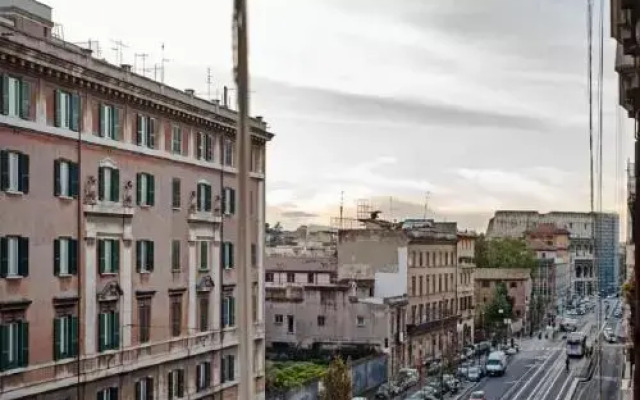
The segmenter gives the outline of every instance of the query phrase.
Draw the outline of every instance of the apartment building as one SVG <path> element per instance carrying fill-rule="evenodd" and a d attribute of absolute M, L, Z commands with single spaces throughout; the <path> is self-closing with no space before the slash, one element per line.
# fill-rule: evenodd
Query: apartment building
<path fill-rule="evenodd" d="M 474 289 L 476 264 L 475 263 L 475 243 L 477 236 L 476 232 L 460 231 L 457 235 L 458 239 L 457 244 L 457 260 L 458 264 L 457 281 L 456 285 L 460 320 L 457 327 L 458 335 L 458 343 L 462 346 L 474 343 L 474 337 L 475 327 L 474 322 L 475 296 Z"/>
<path fill-rule="evenodd" d="M 0 382 L 2 399 L 29 399 L 237 398 L 238 338 L 235 328 L 237 271 L 235 242 L 238 234 L 237 195 L 236 112 L 196 97 L 192 90 L 178 90 L 133 73 L 128 65 L 115 66 L 92 57 L 92 52 L 52 36 L 51 8 L 32 0 L 0 0 L 0 68 L 2 96 L 0 119 Z M 259 399 L 264 396 L 264 348 L 262 256 L 264 239 L 264 165 L 266 144 L 273 137 L 260 117 L 250 121 L 253 146 L 250 189 L 250 216 L 255 222 L 252 236 L 255 339 L 255 384 Z"/>

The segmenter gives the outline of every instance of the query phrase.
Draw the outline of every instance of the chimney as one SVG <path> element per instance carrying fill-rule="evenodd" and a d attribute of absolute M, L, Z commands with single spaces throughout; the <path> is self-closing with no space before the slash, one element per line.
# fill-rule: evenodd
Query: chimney
<path fill-rule="evenodd" d="M 120 68 L 126 72 L 131 72 L 131 68 L 133 67 L 129 64 L 121 64 Z"/>
<path fill-rule="evenodd" d="M 223 88 L 223 107 L 228 108 L 228 88 L 229 87 L 225 86 Z"/>
<path fill-rule="evenodd" d="M 260 122 L 264 121 L 263 120 L 263 116 L 257 115 L 259 116 L 255 116 L 255 119 Z"/>
<path fill-rule="evenodd" d="M 195 92 L 194 89 L 186 89 L 184 90 L 187 95 L 191 97 L 194 97 Z"/>
<path fill-rule="evenodd" d="M 81 50 L 84 56 L 85 55 L 87 57 L 91 57 L 93 50 L 89 48 L 82 48 Z"/>

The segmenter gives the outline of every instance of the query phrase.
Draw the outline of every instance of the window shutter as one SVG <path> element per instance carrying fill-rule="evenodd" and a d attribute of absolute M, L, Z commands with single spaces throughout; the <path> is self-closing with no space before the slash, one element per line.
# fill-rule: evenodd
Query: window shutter
<path fill-rule="evenodd" d="M 201 242 L 199 243 L 200 253 L 200 263 L 199 268 L 205 270 L 203 269 L 207 269 L 207 264 L 208 262 L 207 257 L 207 253 L 206 242 Z"/>
<path fill-rule="evenodd" d="M 99 271 L 100 274 L 104 274 L 106 270 L 105 245 L 104 247 L 105 242 L 102 240 L 98 240 L 97 242 Z"/>
<path fill-rule="evenodd" d="M 20 80 L 20 117 L 27 120 L 30 119 L 31 109 L 31 85 L 29 81 Z"/>
<path fill-rule="evenodd" d="M 9 186 L 9 156 L 7 150 L 1 150 L 0 153 L 0 190 L 7 190 Z"/>
<path fill-rule="evenodd" d="M 153 378 L 149 378 L 146 378 L 147 387 L 145 388 L 147 389 L 146 394 L 146 399 L 143 400 L 152 400 L 154 399 L 153 395 L 154 387 L 154 382 Z"/>
<path fill-rule="evenodd" d="M 60 102 L 61 104 L 61 93 L 59 90 L 55 90 L 54 95 L 54 106 L 55 110 L 54 115 L 54 126 L 59 127 L 61 126 L 61 122 L 62 120 Z"/>
<path fill-rule="evenodd" d="M 135 384 L 135 400 L 144 400 L 146 399 L 142 399 L 141 395 L 142 387 L 142 381 L 137 381 Z"/>
<path fill-rule="evenodd" d="M 172 242 L 172 270 L 179 270 L 180 268 L 180 243 L 177 239 Z"/>
<path fill-rule="evenodd" d="M 79 353 L 79 320 L 77 316 L 70 316 L 70 347 L 69 352 L 71 356 L 77 356 Z"/>
<path fill-rule="evenodd" d="M 112 242 L 111 251 L 112 249 L 112 254 L 111 258 L 113 265 L 112 272 L 117 273 L 119 270 L 119 266 L 120 242 L 117 240 L 113 240 Z"/>
<path fill-rule="evenodd" d="M 71 197 L 77 198 L 79 194 L 79 171 L 77 163 L 69 163 L 69 183 L 70 193 Z"/>
<path fill-rule="evenodd" d="M 178 393 L 178 397 L 183 397 L 184 395 L 184 371 L 185 370 L 182 369 L 178 370 L 178 374 L 177 378 L 178 382 L 177 386 L 179 387 L 177 389 Z"/>
<path fill-rule="evenodd" d="M 19 176 L 20 174 L 19 189 L 20 191 L 25 194 L 29 193 L 29 156 L 24 154 L 19 154 Z"/>
<path fill-rule="evenodd" d="M 119 200 L 119 191 L 120 187 L 119 178 L 119 170 L 115 169 L 114 168 L 111 172 L 111 201 L 118 202 Z"/>
<path fill-rule="evenodd" d="M 61 319 L 59 318 L 54 318 L 53 331 L 53 346 L 54 346 L 53 350 L 53 354 L 54 360 L 59 360 L 61 357 L 60 350 L 59 352 L 60 346 L 60 334 L 59 334 L 61 326 Z"/>
<path fill-rule="evenodd" d="M 60 274 L 60 240 L 58 239 L 54 239 L 53 245 L 54 255 L 53 259 L 54 267 L 54 276 L 59 276 Z"/>
<path fill-rule="evenodd" d="M 115 312 L 108 315 L 110 315 L 112 319 L 112 335 L 113 341 L 111 344 L 111 348 L 114 349 L 118 349 L 120 346 L 120 326 L 119 313 Z"/>
<path fill-rule="evenodd" d="M 167 378 L 168 384 L 168 397 L 169 399 L 173 399 L 175 394 L 174 387 L 174 371 L 170 371 L 168 374 Z"/>
<path fill-rule="evenodd" d="M 60 194 L 61 189 L 60 176 L 60 160 L 54 160 L 54 196 L 59 196 Z"/>
<path fill-rule="evenodd" d="M 227 214 L 228 212 L 227 208 L 228 200 L 228 188 L 224 187 L 222 191 L 222 197 L 221 201 L 222 211 L 223 214 Z"/>
<path fill-rule="evenodd" d="M 155 179 L 153 175 L 147 175 L 147 201 L 148 205 L 153 206 L 155 205 Z"/>
<path fill-rule="evenodd" d="M 136 270 L 138 273 L 141 272 L 142 268 L 142 241 L 138 240 L 136 242 Z"/>
<path fill-rule="evenodd" d="M 206 133 L 205 140 L 205 148 L 206 154 L 205 152 L 206 160 L 208 161 L 212 161 L 213 159 L 213 141 L 211 135 L 207 134 Z"/>
<path fill-rule="evenodd" d="M 8 241 L 6 237 L 0 237 L 0 278 L 5 278 L 8 274 Z"/>
<path fill-rule="evenodd" d="M 209 185 L 204 185 L 205 191 L 205 210 L 206 212 L 210 212 L 211 210 L 211 197 L 212 195 L 211 190 L 211 186 Z"/>
<path fill-rule="evenodd" d="M 181 193 L 180 180 L 177 178 L 173 178 L 172 183 L 172 207 L 177 208 L 179 208 L 181 204 Z"/>
<path fill-rule="evenodd" d="M 119 140 L 120 136 L 120 130 L 121 126 L 120 121 L 120 109 L 116 107 L 112 107 L 112 117 L 111 121 L 112 127 L 111 126 L 112 134 L 112 138 L 115 140 Z"/>
<path fill-rule="evenodd" d="M 137 172 L 136 177 L 136 203 L 137 205 L 141 205 L 142 193 L 141 194 L 142 184 L 142 174 Z"/>
<path fill-rule="evenodd" d="M 116 387 L 113 387 L 109 388 L 109 400 L 118 400 L 118 393 L 119 395 L 118 388 Z"/>
<path fill-rule="evenodd" d="M 231 326 L 235 326 L 235 297 L 231 296 L 229 298 L 229 325 Z"/>
<path fill-rule="evenodd" d="M 3 74 L 0 80 L 0 85 L 2 90 L 1 105 L 2 106 L 1 110 L 2 114 L 7 115 L 9 110 L 9 87 L 8 76 Z"/>
<path fill-rule="evenodd" d="M 105 199 L 104 187 L 105 181 L 105 167 L 99 167 L 98 172 L 98 197 L 101 201 Z"/>
<path fill-rule="evenodd" d="M 69 239 L 69 273 L 73 275 L 77 275 L 78 259 L 78 239 Z"/>
<path fill-rule="evenodd" d="M 99 130 L 98 134 L 100 137 L 104 137 L 107 131 L 106 126 L 106 116 L 105 107 L 103 104 L 99 104 Z"/>
<path fill-rule="evenodd" d="M 147 127 L 148 138 L 147 139 L 147 146 L 150 148 L 155 148 L 155 141 L 156 123 L 156 119 L 154 118 L 148 118 Z"/>
<path fill-rule="evenodd" d="M 228 364 L 229 366 L 229 372 L 230 380 L 234 380 L 235 378 L 235 359 L 233 355 L 229 356 Z"/>
<path fill-rule="evenodd" d="M 0 325 L 0 371 L 4 371 L 7 367 L 8 361 L 8 354 L 9 346 L 8 339 L 9 341 L 9 336 L 7 332 L 8 328 L 8 325 Z"/>
<path fill-rule="evenodd" d="M 24 277 L 27 277 L 29 274 L 29 239 L 25 237 L 20 237 L 18 243 L 19 251 L 18 249 L 19 255 L 19 274 Z"/>
<path fill-rule="evenodd" d="M 142 138 L 145 133 L 144 131 L 143 133 L 143 126 L 142 122 L 143 116 L 139 114 L 137 114 L 136 119 L 137 126 L 136 127 L 136 142 L 137 146 L 142 144 Z"/>
<path fill-rule="evenodd" d="M 226 382 L 225 378 L 226 372 L 226 361 L 225 356 L 220 356 L 221 365 L 220 372 L 220 381 L 221 383 L 225 383 Z"/>
<path fill-rule="evenodd" d="M 79 95 L 74 93 L 75 94 L 71 94 L 70 127 L 71 131 L 79 132 L 80 124 L 80 99 Z"/>
<path fill-rule="evenodd" d="M 228 314 L 229 298 L 230 297 L 227 296 L 223 297 L 222 306 L 222 323 L 223 327 L 227 326 L 228 324 Z"/>
<path fill-rule="evenodd" d="M 146 252 L 147 258 L 147 267 L 150 272 L 153 272 L 154 268 L 154 242 L 149 240 L 148 242 L 147 240 L 147 254 Z"/>
<path fill-rule="evenodd" d="M 98 351 L 101 352 L 105 350 L 106 348 L 106 339 L 105 332 L 106 322 L 106 318 L 107 314 L 101 312 L 98 316 Z"/>
<path fill-rule="evenodd" d="M 19 347 L 19 366 L 27 366 L 29 362 L 29 323 L 22 321 L 19 325 L 19 343 L 18 341 Z"/>
<path fill-rule="evenodd" d="M 235 189 L 229 189 L 230 197 L 230 212 L 231 214 L 235 214 L 236 210 L 236 193 Z"/>
<path fill-rule="evenodd" d="M 196 198 L 197 210 L 199 211 L 203 211 L 202 207 L 203 209 L 204 204 L 202 204 L 201 200 L 203 185 L 201 184 L 197 184 Z"/>
<path fill-rule="evenodd" d="M 229 248 L 229 268 L 234 268 L 234 246 L 233 242 L 228 244 Z"/>
<path fill-rule="evenodd" d="M 204 145 L 203 140 L 202 133 L 197 133 L 196 136 L 196 147 L 197 159 L 199 159 L 203 158 L 203 147 Z"/>

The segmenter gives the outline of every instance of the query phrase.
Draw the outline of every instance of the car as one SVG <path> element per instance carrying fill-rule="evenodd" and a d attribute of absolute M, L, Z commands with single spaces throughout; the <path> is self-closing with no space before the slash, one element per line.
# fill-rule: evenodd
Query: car
<path fill-rule="evenodd" d="M 467 379 L 471 382 L 478 382 L 482 377 L 482 373 L 480 368 L 476 367 L 469 367 L 467 373 Z"/>
<path fill-rule="evenodd" d="M 517 348 L 513 347 L 508 347 L 505 351 L 506 354 L 509 355 L 513 355 L 517 354 L 518 351 Z"/>
<path fill-rule="evenodd" d="M 469 400 L 487 400 L 486 396 L 484 391 L 476 391 L 470 394 L 472 395 L 469 398 Z"/>

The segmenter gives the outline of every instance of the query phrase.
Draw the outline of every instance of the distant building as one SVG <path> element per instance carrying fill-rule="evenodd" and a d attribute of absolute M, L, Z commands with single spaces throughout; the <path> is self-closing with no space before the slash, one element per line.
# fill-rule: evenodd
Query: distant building
<path fill-rule="evenodd" d="M 475 324 L 475 313 L 474 311 L 476 302 L 475 293 L 475 272 L 476 268 L 475 259 L 475 244 L 477 237 L 477 233 L 465 231 L 460 231 L 457 235 L 457 261 L 458 270 L 456 274 L 457 280 L 457 301 L 459 309 L 460 319 L 458 323 L 458 343 L 463 345 L 474 344 Z"/>
<path fill-rule="evenodd" d="M 475 268 L 475 296 L 476 306 L 475 310 L 476 322 L 476 331 L 480 337 L 487 340 L 489 332 L 488 333 L 484 315 L 486 306 L 492 302 L 495 295 L 496 287 L 499 283 L 504 283 L 508 292 L 508 299 L 512 307 L 512 312 L 513 318 L 511 327 L 512 333 L 526 333 L 530 331 L 532 322 L 530 315 L 530 303 L 532 287 L 531 271 L 527 269 L 505 268 Z"/>

